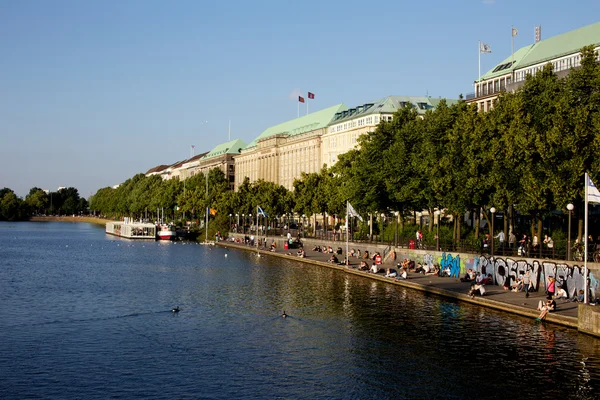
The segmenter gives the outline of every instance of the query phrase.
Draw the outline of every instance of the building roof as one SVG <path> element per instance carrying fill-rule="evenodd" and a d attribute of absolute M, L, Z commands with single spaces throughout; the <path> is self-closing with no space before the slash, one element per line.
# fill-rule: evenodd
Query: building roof
<path fill-rule="evenodd" d="M 242 149 L 246 148 L 246 143 L 240 139 L 236 139 L 231 141 L 218 145 L 208 152 L 201 160 L 205 160 L 216 157 L 226 154 L 239 154 Z"/>
<path fill-rule="evenodd" d="M 256 146 L 258 141 L 266 138 L 280 134 L 284 134 L 292 136 L 308 132 L 327 127 L 327 126 L 337 112 L 348 108 L 342 103 L 337 105 L 318 111 L 309 114 L 268 128 L 264 131 L 247 146 L 248 148 Z"/>
<path fill-rule="evenodd" d="M 400 108 L 406 107 L 408 104 L 412 104 L 419 114 L 424 114 L 427 110 L 435 108 L 441 100 L 425 96 L 389 96 L 374 102 L 370 102 L 336 113 L 333 119 L 329 124 L 332 125 L 362 117 L 374 114 L 387 113 L 394 113 Z M 447 104 L 452 104 L 458 102 L 458 100 L 447 99 Z"/>
<path fill-rule="evenodd" d="M 510 63 L 513 59 L 512 54 L 481 77 L 481 80 L 486 80 L 516 70 L 578 52 L 582 48 L 587 45 L 600 45 L 600 22 L 597 22 L 541 41 L 521 48 L 515 52 L 514 57 L 515 63 L 505 68 L 498 68 Z"/>
<path fill-rule="evenodd" d="M 162 171 L 168 168 L 170 166 L 166 165 L 161 165 L 154 167 L 150 169 L 146 172 L 146 176 L 147 175 L 151 173 L 157 173 Z"/>

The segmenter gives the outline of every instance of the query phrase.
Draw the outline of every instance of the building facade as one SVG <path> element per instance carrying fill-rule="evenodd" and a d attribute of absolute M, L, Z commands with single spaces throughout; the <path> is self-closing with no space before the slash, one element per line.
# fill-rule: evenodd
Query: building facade
<path fill-rule="evenodd" d="M 538 71 L 542 70 L 547 63 L 551 63 L 555 72 L 560 77 L 567 75 L 570 69 L 580 67 L 580 51 L 584 46 L 591 45 L 595 46 L 596 51 L 600 50 L 600 22 L 593 24 L 559 35 L 555 36 L 521 48 L 516 51 L 474 82 L 475 92 L 466 96 L 466 103 L 476 103 L 479 110 L 488 112 L 493 106 L 494 102 L 502 92 L 514 91 L 523 85 L 527 75 L 535 75 Z"/>
<path fill-rule="evenodd" d="M 343 104 L 339 104 L 269 128 L 262 133 L 235 157 L 235 188 L 239 187 L 247 176 L 253 183 L 262 179 L 285 187 L 290 191 L 293 187 L 294 178 L 299 178 L 302 172 L 310 173 L 319 171 L 322 166 L 321 153 L 321 138 L 335 114 L 348 108 Z"/>
<path fill-rule="evenodd" d="M 424 115 L 427 110 L 433 110 L 442 99 L 434 99 L 430 97 L 396 96 L 389 96 L 374 102 L 367 103 L 348 109 L 337 112 L 327 128 L 326 132 L 321 139 L 321 161 L 329 167 L 336 163 L 339 155 L 347 152 L 356 147 L 359 136 L 373 131 L 381 121 L 391 121 L 395 112 L 399 109 L 410 105 L 416 109 L 419 115 Z M 457 102 L 457 100 L 446 100 L 449 105 Z"/>

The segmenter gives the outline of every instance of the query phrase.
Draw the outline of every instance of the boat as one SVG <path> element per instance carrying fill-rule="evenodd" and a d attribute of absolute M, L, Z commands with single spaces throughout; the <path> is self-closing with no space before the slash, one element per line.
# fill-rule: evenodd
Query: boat
<path fill-rule="evenodd" d="M 127 217 L 122 221 L 111 221 L 106 223 L 106 233 L 116 236 L 131 239 L 155 239 L 156 235 L 156 226 L 151 223 L 147 223 L 135 222 Z"/>
<path fill-rule="evenodd" d="M 163 240 L 174 240 L 177 236 L 175 227 L 172 225 L 165 224 L 161 224 L 157 226 L 157 235 L 158 239 Z"/>

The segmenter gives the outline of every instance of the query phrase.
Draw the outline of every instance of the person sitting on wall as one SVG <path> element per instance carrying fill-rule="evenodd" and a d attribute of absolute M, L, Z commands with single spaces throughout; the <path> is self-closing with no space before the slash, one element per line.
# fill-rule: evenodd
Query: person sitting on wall
<path fill-rule="evenodd" d="M 361 261 L 359 267 L 357 268 L 361 271 L 368 271 L 370 269 L 368 263 L 365 261 Z"/>
<path fill-rule="evenodd" d="M 396 281 L 400 280 L 404 280 L 408 279 L 407 269 L 406 268 L 402 268 L 399 272 L 399 274 L 396 278 Z"/>
<path fill-rule="evenodd" d="M 355 249 L 351 249 L 350 253 L 349 251 L 349 256 L 351 257 L 355 256 Z"/>
<path fill-rule="evenodd" d="M 380 270 L 378 265 L 374 264 L 371 267 L 370 272 L 373 273 L 378 273 L 379 271 Z"/>
<path fill-rule="evenodd" d="M 548 296 L 545 303 L 541 300 L 539 301 L 537 310 L 542 311 L 536 320 L 541 321 L 545 319 L 548 313 L 554 311 L 556 308 L 556 303 L 552 298 L 552 296 Z"/>
<path fill-rule="evenodd" d="M 370 258 L 368 250 L 365 250 L 363 255 L 363 259 L 368 260 Z"/>
<path fill-rule="evenodd" d="M 583 303 L 584 301 L 584 294 L 585 294 L 584 290 L 579 290 L 577 296 L 573 297 L 572 301 L 574 302 L 578 302 Z"/>
<path fill-rule="evenodd" d="M 486 291 L 485 288 L 483 284 L 473 283 L 469 292 L 469 296 L 473 299 L 475 295 L 481 296 L 485 296 L 484 295 Z"/>
<path fill-rule="evenodd" d="M 312 249 L 314 251 L 321 252 L 321 247 L 317 245 Z"/>
<path fill-rule="evenodd" d="M 357 249 L 356 256 L 356 258 L 360 259 L 361 257 L 361 253 L 360 249 Z"/>
<path fill-rule="evenodd" d="M 303 258 L 305 258 L 305 252 L 303 248 L 302 248 L 297 252 L 297 256 Z"/>
<path fill-rule="evenodd" d="M 385 277 L 394 278 L 398 275 L 397 274 L 396 270 L 391 268 L 387 268 Z"/>
<path fill-rule="evenodd" d="M 511 286 L 512 293 L 513 292 L 520 292 L 523 290 L 524 286 L 523 275 L 520 276 L 520 277 L 516 279 L 514 283 Z"/>
<path fill-rule="evenodd" d="M 464 277 L 459 280 L 462 282 L 471 282 L 475 280 L 475 277 L 474 272 L 472 269 L 468 269 Z"/>
<path fill-rule="evenodd" d="M 277 245 L 276 244 L 275 240 L 273 240 L 271 244 L 270 251 L 275 252 L 276 250 Z"/>
<path fill-rule="evenodd" d="M 329 260 L 328 261 L 329 263 L 338 264 L 339 264 L 339 261 L 335 254 L 332 254 Z"/>
<path fill-rule="evenodd" d="M 417 263 L 416 266 L 415 271 L 413 272 L 418 273 L 424 273 L 424 269 L 421 263 Z"/>
<path fill-rule="evenodd" d="M 486 278 L 485 276 L 481 281 L 481 284 L 488 285 L 489 283 L 489 285 L 493 284 L 492 274 L 488 274 Z"/>
<path fill-rule="evenodd" d="M 567 293 L 564 288 L 560 285 L 558 285 L 557 288 L 556 292 L 554 296 L 554 299 L 561 299 L 565 301 L 569 300 L 568 299 L 568 297 Z"/>

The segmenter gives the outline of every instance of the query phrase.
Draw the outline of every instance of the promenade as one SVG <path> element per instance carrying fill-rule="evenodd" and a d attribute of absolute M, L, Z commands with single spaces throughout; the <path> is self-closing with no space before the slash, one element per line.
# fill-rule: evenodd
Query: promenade
<path fill-rule="evenodd" d="M 397 280 L 393 278 L 386 278 L 384 273 L 374 273 L 361 271 L 357 269 L 360 259 L 350 257 L 350 266 L 338 265 L 329 263 L 330 254 L 313 251 L 311 245 L 305 244 L 304 248 L 306 257 L 302 259 L 296 255 L 297 249 L 285 250 L 278 244 L 277 251 L 272 252 L 267 249 L 254 247 L 229 241 L 219 241 L 216 245 L 237 249 L 256 252 L 274 257 L 284 258 L 300 262 L 318 265 L 390 284 L 397 285 L 469 303 L 534 319 L 538 317 L 539 313 L 536 309 L 540 300 L 545 300 L 545 295 L 543 291 L 531 292 L 528 299 L 523 292 L 504 291 L 502 287 L 495 285 L 486 285 L 486 292 L 484 296 L 471 298 L 468 294 L 470 283 L 461 281 L 457 278 L 445 277 L 409 272 L 407 280 Z M 557 307 L 556 311 L 549 313 L 544 321 L 576 329 L 578 328 L 578 303 L 569 301 L 557 300 Z M 388 258 L 384 261 L 382 268 L 396 268 L 395 262 Z M 346 245 L 341 242 L 329 242 L 334 249 L 340 246 Z M 281 238 L 268 238 L 267 243 L 274 239 L 280 243 Z M 343 255 L 336 255 L 341 262 L 344 258 L 345 246 Z M 374 263 L 369 259 L 369 265 Z"/>

